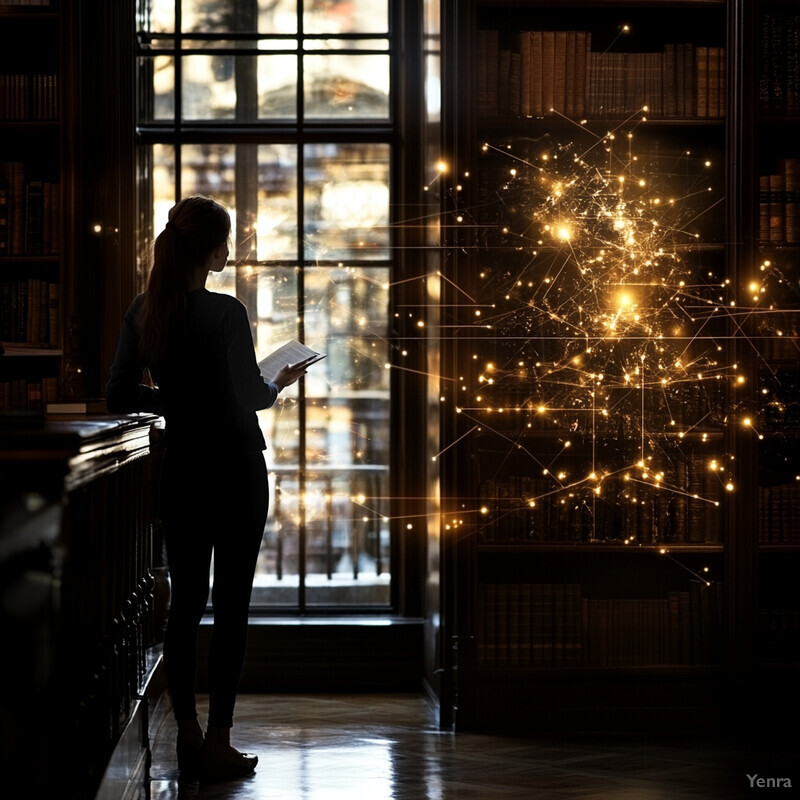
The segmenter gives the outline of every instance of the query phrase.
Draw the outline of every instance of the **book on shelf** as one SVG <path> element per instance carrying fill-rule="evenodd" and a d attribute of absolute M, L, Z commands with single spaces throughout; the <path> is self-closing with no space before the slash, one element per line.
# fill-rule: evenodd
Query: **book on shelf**
<path fill-rule="evenodd" d="M 57 120 L 58 114 L 58 76 L 53 74 L 32 73 L 34 74 L 0 74 L 0 120 L 9 121 L 33 121 L 37 122 Z"/>
<path fill-rule="evenodd" d="M 650 115 L 656 118 L 720 118 L 725 116 L 726 76 L 725 47 L 683 43 L 666 43 L 662 50 L 650 52 L 593 52 L 591 31 L 577 30 L 526 30 L 507 36 L 497 30 L 481 28 L 478 32 L 477 110 L 480 117 L 507 116 L 541 117 L 553 110 L 571 118 L 628 116 L 647 107 Z"/>
<path fill-rule="evenodd" d="M 59 247 L 59 235 L 58 216 L 60 212 L 59 185 L 55 182 L 26 177 L 24 161 L 0 162 L 0 256 L 15 255 L 57 255 Z"/>
<path fill-rule="evenodd" d="M 487 667 L 643 666 L 675 664 L 715 664 L 721 659 L 721 624 L 722 584 L 694 582 L 686 590 L 672 591 L 664 597 L 636 598 L 597 598 L 584 596 L 581 585 L 574 583 L 478 583 L 478 629 L 477 656 L 479 665 Z"/>
<path fill-rule="evenodd" d="M 758 539 L 761 544 L 800 544 L 800 481 L 793 481 L 789 483 L 772 486 L 759 486 L 758 513 Z"/>
<path fill-rule="evenodd" d="M 49 345 L 54 346 L 59 343 L 58 322 L 59 290 L 58 283 L 40 278 L 23 278 L 0 279 L 0 341 L 9 344 L 21 344 L 45 346 Z"/>
<path fill-rule="evenodd" d="M 22 378 L 8 379 L 0 379 L 0 414 L 6 415 L 29 414 L 42 415 L 47 402 L 55 399 L 57 392 L 57 379 L 53 377 L 26 379 Z"/>
<path fill-rule="evenodd" d="M 762 111 L 779 115 L 790 115 L 800 113 L 800 13 L 769 13 L 761 15 L 759 67 L 759 100 Z"/>
<path fill-rule="evenodd" d="M 759 239 L 761 244 L 796 244 L 800 242 L 800 157 L 779 158 L 777 171 L 772 174 L 759 176 Z"/>
<path fill-rule="evenodd" d="M 644 544 L 722 544 L 722 523 L 718 504 L 721 499 L 721 487 L 714 474 L 708 470 L 702 453 L 692 451 L 688 446 L 679 459 L 674 457 L 661 486 L 640 485 L 635 492 L 621 493 L 608 492 L 607 499 L 599 499 L 591 489 L 572 488 L 558 493 L 552 479 L 509 474 L 479 481 L 480 504 L 488 510 L 476 532 L 480 544 L 573 543 L 620 543 L 626 540 Z"/>

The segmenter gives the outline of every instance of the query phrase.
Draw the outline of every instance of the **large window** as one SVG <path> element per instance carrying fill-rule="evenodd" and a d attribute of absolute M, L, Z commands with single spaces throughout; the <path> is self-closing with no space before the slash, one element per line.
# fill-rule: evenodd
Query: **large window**
<path fill-rule="evenodd" d="M 388 0 L 140 0 L 138 15 L 138 129 L 140 160 L 142 252 L 166 223 L 167 210 L 181 197 L 198 193 L 212 196 L 229 206 L 234 224 L 230 264 L 207 287 L 238 296 L 247 305 L 259 357 L 294 337 L 327 354 L 300 383 L 283 392 L 275 408 L 262 412 L 272 496 L 253 597 L 254 606 L 276 609 L 388 608 L 391 604 L 391 546 L 389 526 L 389 373 L 388 308 L 393 246 L 391 228 L 394 127 L 391 83 L 393 46 Z"/>

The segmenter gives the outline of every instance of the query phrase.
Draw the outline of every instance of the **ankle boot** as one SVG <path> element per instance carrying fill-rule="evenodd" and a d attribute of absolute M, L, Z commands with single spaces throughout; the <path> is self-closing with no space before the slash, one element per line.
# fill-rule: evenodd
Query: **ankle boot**
<path fill-rule="evenodd" d="M 214 782 L 230 780 L 247 776 L 253 772 L 258 762 L 258 757 L 253 754 L 246 754 L 238 751 L 230 745 L 230 729 L 209 726 L 202 751 L 202 763 L 201 780 L 208 782 Z"/>
<path fill-rule="evenodd" d="M 176 752 L 181 779 L 195 780 L 200 777 L 202 762 L 202 750 L 204 739 L 202 729 L 195 718 L 194 720 L 180 721 L 178 725 L 178 732 L 176 744 Z"/>

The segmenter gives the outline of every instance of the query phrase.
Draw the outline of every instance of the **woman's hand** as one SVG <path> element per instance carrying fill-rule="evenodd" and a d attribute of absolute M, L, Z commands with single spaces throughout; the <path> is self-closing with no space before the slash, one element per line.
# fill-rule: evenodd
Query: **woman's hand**
<path fill-rule="evenodd" d="M 272 381 L 278 388 L 280 392 L 285 388 L 295 383 L 301 376 L 307 373 L 306 367 L 303 362 L 293 365 L 287 364 L 282 367 Z"/>

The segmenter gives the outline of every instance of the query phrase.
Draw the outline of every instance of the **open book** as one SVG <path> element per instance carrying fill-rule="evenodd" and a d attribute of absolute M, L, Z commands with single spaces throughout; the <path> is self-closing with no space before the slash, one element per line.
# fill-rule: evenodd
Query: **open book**
<path fill-rule="evenodd" d="M 258 362 L 261 374 L 265 381 L 272 381 L 282 367 L 288 364 L 308 366 L 326 357 L 325 354 L 321 354 L 295 340 L 291 340 L 274 351 Z"/>

